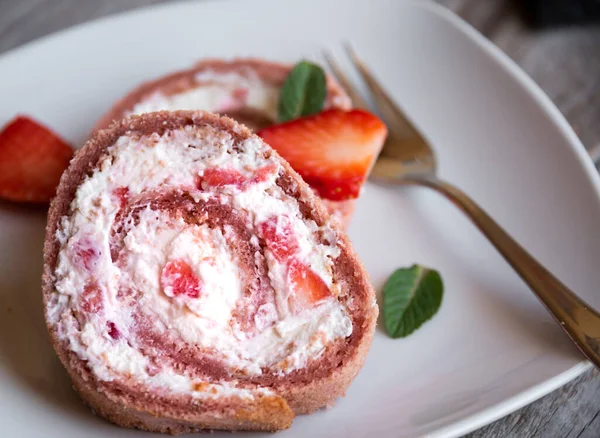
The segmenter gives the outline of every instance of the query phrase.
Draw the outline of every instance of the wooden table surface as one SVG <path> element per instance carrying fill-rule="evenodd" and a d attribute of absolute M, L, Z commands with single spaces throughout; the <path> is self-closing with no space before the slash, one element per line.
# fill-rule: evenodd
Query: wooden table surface
<path fill-rule="evenodd" d="M 531 30 L 522 23 L 510 0 L 437 0 L 461 16 L 495 43 L 518 63 L 547 93 L 566 117 L 588 149 L 600 150 L 600 27 L 576 27 L 538 31 Z M 469 435 L 473 438 L 529 437 L 534 438 L 600 438 L 600 372 L 590 371 L 555 392 L 508 416 Z M 166 2 L 170 0 L 0 0 L 0 53 L 55 31 L 102 16 L 147 5 Z"/>

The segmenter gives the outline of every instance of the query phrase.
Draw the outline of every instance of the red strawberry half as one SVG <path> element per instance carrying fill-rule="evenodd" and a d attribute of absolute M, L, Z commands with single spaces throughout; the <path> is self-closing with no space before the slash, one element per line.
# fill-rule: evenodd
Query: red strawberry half
<path fill-rule="evenodd" d="M 38 203 L 47 203 L 54 195 L 62 173 L 66 169 L 73 154 L 72 148 L 52 131 L 27 117 L 18 116 L 6 125 L 0 133 L 0 198 L 12 201 Z"/>
<path fill-rule="evenodd" d="M 358 197 L 362 185 L 366 179 L 373 163 L 380 151 L 387 135 L 387 128 L 381 120 L 372 114 L 358 109 L 347 111 L 332 109 L 307 117 L 268 127 L 260 131 L 259 135 L 279 153 L 287 161 L 322 198 L 334 200 L 344 200 Z"/>

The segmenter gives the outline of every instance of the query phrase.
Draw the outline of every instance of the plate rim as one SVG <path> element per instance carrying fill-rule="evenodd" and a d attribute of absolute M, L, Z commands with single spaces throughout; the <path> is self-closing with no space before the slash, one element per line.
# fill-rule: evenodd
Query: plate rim
<path fill-rule="evenodd" d="M 426 436 L 432 438 L 457 438 L 477 430 L 505 417 L 562 387 L 593 367 L 588 360 L 581 360 L 580 362 L 568 369 L 554 376 L 515 395 L 493 405 L 475 414 L 468 416 L 449 425 L 441 428 Z"/>
<path fill-rule="evenodd" d="M 596 199 L 600 204 L 600 175 L 585 147 L 567 120 L 545 92 L 515 61 L 468 23 L 450 10 L 432 0 L 427 0 L 420 2 L 416 0 L 406 0 L 406 4 L 425 10 L 446 21 L 468 37 L 471 42 L 477 45 L 514 79 L 520 86 L 523 92 L 528 94 L 558 129 L 574 152 L 591 184 L 595 190 Z M 560 388 L 594 366 L 586 359 L 582 358 L 581 361 L 564 371 L 487 408 L 477 413 L 466 417 L 427 435 L 432 438 L 450 438 L 459 437 L 488 425 L 526 406 Z"/>
<path fill-rule="evenodd" d="M 497 46 L 478 31 L 470 24 L 448 9 L 432 0 L 404 0 L 407 5 L 425 10 L 448 22 L 464 34 L 497 62 L 521 87 L 522 91 L 529 95 L 557 127 L 576 154 L 596 192 L 598 202 L 600 203 L 600 175 L 585 147 L 565 117 L 551 99 L 531 77 L 511 58 Z"/>

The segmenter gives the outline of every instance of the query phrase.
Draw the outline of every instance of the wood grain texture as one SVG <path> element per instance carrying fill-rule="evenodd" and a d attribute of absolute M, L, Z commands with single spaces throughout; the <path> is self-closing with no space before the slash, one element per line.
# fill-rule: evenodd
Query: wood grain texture
<path fill-rule="evenodd" d="M 495 43 L 518 63 L 545 91 L 568 119 L 588 149 L 600 148 L 600 27 L 555 29 L 541 32 L 529 29 L 520 20 L 510 0 L 437 0 L 442 4 L 456 12 Z M 494 438 L 517 437 L 546 438 L 600 438 L 600 372 L 590 371 L 557 391 L 506 417 L 469 435 L 470 438 Z M 0 53 L 53 32 L 99 17 L 170 0 L 0 0 Z"/>

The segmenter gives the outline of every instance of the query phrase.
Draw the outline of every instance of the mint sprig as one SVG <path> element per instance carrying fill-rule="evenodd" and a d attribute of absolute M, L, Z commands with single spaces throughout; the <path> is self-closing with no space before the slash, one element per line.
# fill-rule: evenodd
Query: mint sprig
<path fill-rule="evenodd" d="M 386 331 L 393 338 L 399 338 L 408 336 L 436 314 L 441 305 L 443 294 L 443 282 L 438 272 L 420 265 L 414 265 L 408 268 L 397 269 L 389 278 L 384 286 L 383 293 L 383 314 Z"/>
<path fill-rule="evenodd" d="M 322 68 L 315 64 L 305 61 L 301 61 L 295 65 L 287 77 L 280 91 L 278 106 L 278 116 L 279 122 L 285 122 L 299 117 L 311 115 L 319 112 L 323 109 L 327 93 L 326 81 L 325 74 Z"/>

